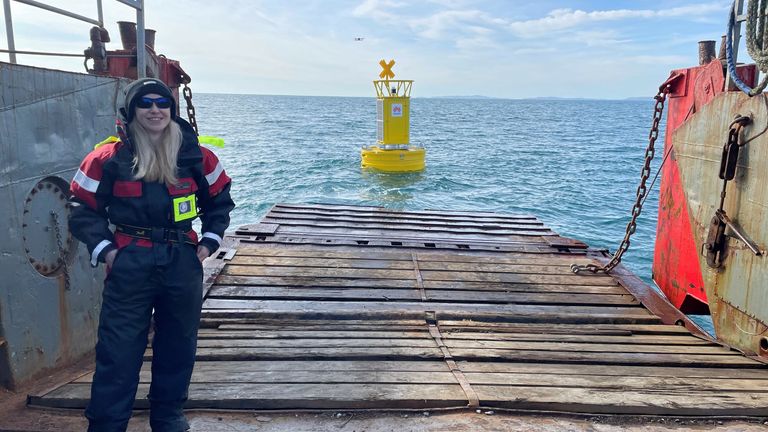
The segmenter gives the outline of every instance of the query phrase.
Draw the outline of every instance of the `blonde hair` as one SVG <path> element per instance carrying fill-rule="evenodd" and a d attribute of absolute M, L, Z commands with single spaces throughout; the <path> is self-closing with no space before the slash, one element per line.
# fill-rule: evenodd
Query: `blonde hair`
<path fill-rule="evenodd" d="M 153 145 L 145 128 L 137 121 L 132 122 L 127 126 L 134 145 L 134 154 L 133 165 L 136 180 L 142 180 L 152 182 L 161 182 L 171 186 L 178 183 L 177 160 L 178 154 L 182 141 L 182 133 L 180 127 L 175 121 L 171 120 L 170 124 L 165 129 L 160 139 L 159 145 Z"/>

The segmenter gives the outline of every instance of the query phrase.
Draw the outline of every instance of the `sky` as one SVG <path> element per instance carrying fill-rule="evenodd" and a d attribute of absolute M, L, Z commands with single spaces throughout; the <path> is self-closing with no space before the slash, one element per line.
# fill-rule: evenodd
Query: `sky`
<path fill-rule="evenodd" d="M 380 59 L 395 59 L 395 79 L 414 79 L 413 97 L 465 96 L 478 95 L 503 98 L 568 97 L 619 99 L 630 97 L 652 97 L 671 70 L 697 65 L 699 40 L 719 40 L 725 31 L 731 1 L 658 0 L 654 1 L 552 0 L 204 0 L 145 0 L 147 28 L 156 29 L 156 51 L 178 61 L 193 80 L 190 86 L 194 92 L 217 93 L 337 96 L 375 96 L 371 81 L 378 78 Z M 80 53 L 89 45 L 89 24 L 11 1 L 16 50 Z M 114 0 L 104 0 L 104 21 L 112 39 L 106 49 L 120 49 L 116 21 L 135 20 L 135 10 Z M 84 72 L 82 59 L 18 55 L 18 63 Z M 41 0 L 48 4 L 96 19 L 96 0 Z M 4 19 L 0 45 L 7 50 Z M 0 54 L 1 61 L 8 61 L 7 54 Z"/>

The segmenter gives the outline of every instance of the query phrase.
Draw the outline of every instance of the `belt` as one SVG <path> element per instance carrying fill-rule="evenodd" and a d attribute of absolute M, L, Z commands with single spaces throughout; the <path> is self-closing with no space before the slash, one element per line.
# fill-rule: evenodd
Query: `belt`
<path fill-rule="evenodd" d="M 187 243 L 193 245 L 198 245 L 191 240 L 185 231 L 179 229 L 157 228 L 150 228 L 138 227 L 127 225 L 115 225 L 115 231 L 131 237 L 149 240 L 153 242 L 168 242 Z"/>

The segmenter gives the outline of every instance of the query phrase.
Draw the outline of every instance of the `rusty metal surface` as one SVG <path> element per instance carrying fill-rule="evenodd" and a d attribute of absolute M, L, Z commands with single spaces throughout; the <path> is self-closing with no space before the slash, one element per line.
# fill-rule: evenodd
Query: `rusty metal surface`
<path fill-rule="evenodd" d="M 58 251 L 60 250 L 51 211 L 56 211 L 62 243 L 67 244 L 68 231 L 62 224 L 66 224 L 65 208 L 55 185 L 68 185 L 81 160 L 94 144 L 111 134 L 114 124 L 115 100 L 120 84 L 117 79 L 0 63 L 0 203 L 0 228 L 4 239 L 0 244 L 0 335 L 6 342 L 0 349 L 0 386 L 15 387 L 49 369 L 71 362 L 91 351 L 95 343 L 103 272 L 91 269 L 84 246 L 74 243 L 72 254 L 65 259 L 67 271 L 63 271 Z M 43 178 L 50 185 L 50 196 L 40 197 L 42 192 L 32 193 Z"/>
<path fill-rule="evenodd" d="M 720 203 L 723 180 L 718 177 L 724 144 L 728 136 L 729 125 L 738 114 L 752 118 L 752 123 L 743 129 L 741 142 L 746 144 L 741 148 L 734 180 L 728 183 L 723 208 L 735 225 L 763 251 L 768 245 L 768 179 L 766 175 L 768 163 L 768 101 L 764 94 L 752 98 L 740 93 L 721 93 L 675 131 L 672 139 L 690 214 L 697 250 L 701 252 L 706 240 L 710 223 Z M 764 255 L 758 256 L 731 231 L 727 231 L 721 268 L 708 267 L 704 254 L 699 253 L 699 261 L 718 339 L 746 353 L 764 356 L 768 353 L 767 327 L 768 317 L 768 261 Z"/>

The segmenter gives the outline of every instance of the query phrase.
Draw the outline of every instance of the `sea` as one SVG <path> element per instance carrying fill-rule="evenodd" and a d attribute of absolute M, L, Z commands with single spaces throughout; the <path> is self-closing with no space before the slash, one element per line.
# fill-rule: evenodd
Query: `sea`
<path fill-rule="evenodd" d="M 389 174 L 360 169 L 360 149 L 376 143 L 376 99 L 372 97 L 323 97 L 214 94 L 194 94 L 193 102 L 200 133 L 225 139 L 225 148 L 213 148 L 233 181 L 232 194 L 237 206 L 232 215 L 232 227 L 256 222 L 276 203 L 321 203 L 378 206 L 398 210 L 465 210 L 534 215 L 560 235 L 580 240 L 595 248 L 616 251 L 630 220 L 643 165 L 655 105 L 653 98 L 618 100 L 455 98 L 411 98 L 410 103 L 410 142 L 426 148 L 426 169 L 421 173 Z M 651 274 L 658 206 L 660 176 L 649 192 L 623 264 L 653 287 Z M 649 185 L 654 179 L 663 155 L 663 123 Z"/>

